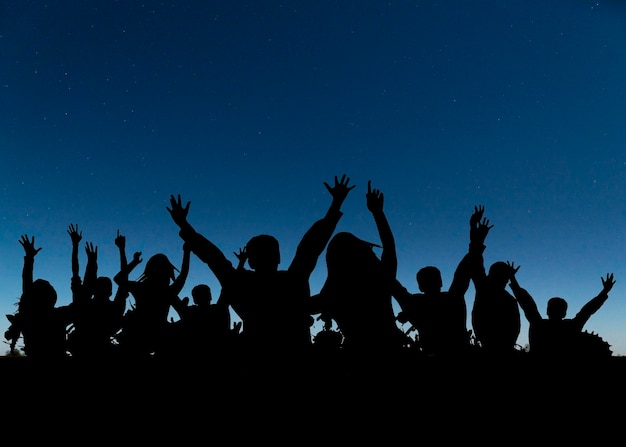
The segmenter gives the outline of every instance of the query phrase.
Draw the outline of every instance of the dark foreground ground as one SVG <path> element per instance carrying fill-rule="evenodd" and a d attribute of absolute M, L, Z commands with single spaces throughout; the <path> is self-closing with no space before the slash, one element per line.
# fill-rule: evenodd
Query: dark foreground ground
<path fill-rule="evenodd" d="M 46 435 L 47 442 L 124 443 L 229 444 L 270 443 L 283 445 L 338 444 L 367 444 L 390 445 L 397 441 L 431 445 L 452 442 L 478 442 L 486 445 L 578 441 L 592 437 L 594 445 L 602 445 L 601 438 L 622 435 L 626 422 L 626 358 L 616 357 L 599 361 L 538 362 L 524 355 L 506 360 L 477 357 L 447 361 L 406 356 L 350 359 L 337 355 L 318 355 L 305 358 L 239 358 L 159 360 L 153 359 L 140 362 L 83 362 L 71 361 L 49 364 L 8 357 L 0 358 L 4 431 L 17 431 L 25 438 Z"/>

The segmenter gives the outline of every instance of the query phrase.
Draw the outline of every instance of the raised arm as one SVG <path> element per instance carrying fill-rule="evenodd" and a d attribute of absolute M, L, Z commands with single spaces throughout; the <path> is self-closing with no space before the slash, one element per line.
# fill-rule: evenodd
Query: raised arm
<path fill-rule="evenodd" d="M 527 290 L 521 287 L 517 281 L 516 274 L 519 270 L 520 266 L 515 267 L 514 263 L 507 261 L 506 263 L 509 267 L 509 281 L 508 283 L 519 305 L 524 313 L 527 320 L 530 324 L 540 321 L 542 317 L 539 311 L 536 303 L 533 297 L 529 294 Z"/>
<path fill-rule="evenodd" d="M 26 234 L 21 236 L 19 242 L 23 247 L 25 252 L 23 269 L 22 274 L 22 292 L 24 293 L 28 291 L 33 283 L 33 279 L 34 259 L 36 255 L 42 248 L 35 248 L 35 239 L 34 235 L 30 240 Z"/>
<path fill-rule="evenodd" d="M 486 271 L 484 265 L 483 253 L 485 248 L 484 242 L 489 232 L 494 225 L 490 225 L 489 220 L 483 217 L 484 211 L 484 207 L 480 205 L 475 207 L 475 210 L 470 219 L 470 251 L 472 254 L 471 259 L 470 274 L 475 286 L 477 283 L 481 283 L 486 277 Z"/>
<path fill-rule="evenodd" d="M 307 231 L 298 245 L 295 256 L 288 268 L 291 271 L 298 271 L 307 276 L 311 274 L 315 267 L 318 259 L 329 241 L 335 229 L 337 224 L 342 216 L 341 207 L 350 191 L 355 187 L 355 185 L 349 186 L 350 178 L 343 174 L 340 179 L 335 175 L 333 187 L 326 182 L 323 183 L 327 190 L 332 195 L 332 201 L 324 217 L 315 222 Z"/>
<path fill-rule="evenodd" d="M 142 257 L 141 259 L 142 252 L 139 251 L 134 253 L 133 258 L 130 263 L 127 263 L 125 238 L 120 239 L 118 230 L 118 237 L 115 241 L 117 246 L 118 246 L 120 258 L 120 270 L 113 278 L 116 284 L 120 287 L 127 289 L 128 285 L 128 277 L 131 271 L 142 262 Z"/>
<path fill-rule="evenodd" d="M 384 201 L 384 194 L 378 189 L 372 189 L 371 184 L 371 180 L 369 180 L 366 196 L 366 204 L 373 217 L 376 224 L 383 249 L 381 256 L 381 261 L 387 270 L 388 274 L 395 278 L 397 270 L 397 256 L 394 236 L 383 209 Z"/>
<path fill-rule="evenodd" d="M 71 239 L 72 247 L 71 257 L 72 279 L 80 277 L 79 268 L 79 260 L 78 258 L 79 244 L 82 239 L 82 231 L 78 231 L 78 225 L 70 224 L 67 231 Z"/>
<path fill-rule="evenodd" d="M 189 244 L 190 249 L 199 259 L 207 264 L 222 285 L 227 280 L 235 269 L 232 264 L 218 247 L 202 235 L 197 232 L 188 222 L 187 217 L 191 202 L 187 202 L 184 206 L 180 195 L 175 198 L 172 194 L 170 197 L 170 207 L 166 207 L 173 220 L 180 228 L 179 235 L 185 243 Z"/>
<path fill-rule="evenodd" d="M 613 273 L 607 273 L 606 278 L 601 277 L 602 285 L 602 289 L 599 294 L 586 303 L 575 316 L 574 319 L 581 331 L 583 326 L 594 313 L 598 311 L 608 298 L 608 294 L 611 290 L 615 282 Z"/>
<path fill-rule="evenodd" d="M 98 265 L 97 261 L 98 255 L 98 248 L 92 242 L 86 242 L 85 248 L 87 259 L 87 263 L 84 278 L 84 283 L 87 289 L 93 291 L 96 283 L 98 271 Z"/>
<path fill-rule="evenodd" d="M 176 296 L 178 295 L 184 286 L 189 272 L 190 264 L 190 259 L 191 249 L 189 244 L 186 241 L 183 245 L 183 258 L 179 275 L 175 279 L 172 284 L 172 290 Z"/>

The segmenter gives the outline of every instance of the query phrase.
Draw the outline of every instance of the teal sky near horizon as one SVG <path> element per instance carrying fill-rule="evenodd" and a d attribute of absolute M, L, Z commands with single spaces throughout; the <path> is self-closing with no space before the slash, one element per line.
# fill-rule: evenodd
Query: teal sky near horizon
<path fill-rule="evenodd" d="M 100 275 L 113 276 L 120 266 L 114 241 L 118 230 L 127 237 L 127 255 L 141 250 L 144 260 L 161 251 L 180 267 L 183 246 L 167 210 L 170 193 L 191 201 L 189 221 L 230 257 L 253 235 L 269 232 L 281 242 L 282 268 L 286 268 L 303 233 L 326 211 L 331 199 L 323 184 L 345 173 L 356 187 L 346 199 L 338 229 L 377 242 L 376 228 L 364 202 L 368 179 L 385 194 L 385 209 L 397 242 L 399 281 L 416 293 L 415 271 L 428 264 L 441 268 L 446 289 L 457 264 L 468 248 L 470 214 L 479 203 L 494 226 L 486 240 L 485 263 L 510 260 L 521 266 L 517 280 L 534 296 L 544 317 L 547 298 L 559 295 L 569 301 L 569 318 L 602 289 L 601 277 L 612 271 L 617 281 L 606 303 L 584 327 L 601 335 L 618 355 L 626 355 L 626 126 L 626 5 L 619 1 L 392 1 L 388 2 L 202 1 L 8 1 L 0 3 L 0 218 L 0 315 L 13 313 L 20 293 L 23 253 L 19 236 L 29 234 L 42 249 L 36 258 L 34 275 L 49 280 L 57 290 L 60 305 L 70 303 L 71 242 L 66 230 L 73 223 L 83 232 L 83 241 L 98 245 Z M 217 297 L 220 286 L 206 266 L 193 256 L 183 297 L 195 284 L 208 283 Z M 319 290 L 327 272 L 323 255 L 311 279 L 312 292 Z M 468 328 L 474 290 L 467 292 Z M 519 345 L 528 343 L 524 318 Z M 87 259 L 81 246 L 81 274 Z M 0 318 L 0 334 L 9 325 Z"/>

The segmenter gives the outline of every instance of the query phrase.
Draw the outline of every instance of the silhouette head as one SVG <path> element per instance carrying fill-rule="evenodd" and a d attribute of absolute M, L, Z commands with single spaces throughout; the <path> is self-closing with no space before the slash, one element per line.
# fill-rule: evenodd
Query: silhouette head
<path fill-rule="evenodd" d="M 488 276 L 492 284 L 498 288 L 505 288 L 510 278 L 510 266 L 506 264 L 506 262 L 499 261 L 492 264 L 489 270 Z"/>
<path fill-rule="evenodd" d="M 553 320 L 561 320 L 565 318 L 567 311 L 568 304 L 565 299 L 558 297 L 553 297 L 548 300 L 547 305 L 547 311 L 548 319 Z"/>
<path fill-rule="evenodd" d="M 165 254 L 159 253 L 152 256 L 147 262 L 143 273 L 140 278 L 141 281 L 150 278 L 167 278 L 171 280 L 175 280 L 175 276 L 174 272 L 178 270 L 169 260 Z"/>
<path fill-rule="evenodd" d="M 199 305 L 209 305 L 212 300 L 212 295 L 210 287 L 206 284 L 199 284 L 194 286 L 191 291 L 192 297 L 194 304 Z"/>
<path fill-rule="evenodd" d="M 54 308 L 57 301 L 57 295 L 56 291 L 49 281 L 42 279 L 36 279 L 31 285 L 26 294 L 24 294 L 20 300 L 20 310 L 26 311 L 35 310 L 45 310 Z"/>
<path fill-rule="evenodd" d="M 416 274 L 416 278 L 420 291 L 427 294 L 432 293 L 437 293 L 441 291 L 443 285 L 442 280 L 441 272 L 437 267 L 431 266 L 427 266 L 420 269 Z"/>
<path fill-rule="evenodd" d="M 263 234 L 252 237 L 248 242 L 245 247 L 250 268 L 257 271 L 275 271 L 280 263 L 280 256 L 279 243 L 277 239 L 270 235 Z"/>
<path fill-rule="evenodd" d="M 102 276 L 104 277 L 98 277 L 95 282 L 95 287 L 94 296 L 97 297 L 109 298 L 112 295 L 113 289 L 111 278 Z"/>
<path fill-rule="evenodd" d="M 339 271 L 348 272 L 346 271 L 362 272 L 370 266 L 380 262 L 372 248 L 377 245 L 360 239 L 351 233 L 347 232 L 338 232 L 329 242 L 326 254 L 326 258 L 328 270 L 336 272 Z"/>

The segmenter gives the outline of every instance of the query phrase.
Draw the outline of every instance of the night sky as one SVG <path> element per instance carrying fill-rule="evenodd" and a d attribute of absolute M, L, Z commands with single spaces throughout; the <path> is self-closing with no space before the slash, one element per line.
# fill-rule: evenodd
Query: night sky
<path fill-rule="evenodd" d="M 57 290 L 59 306 L 70 302 L 71 241 L 66 229 L 73 223 L 84 233 L 80 251 L 81 275 L 86 264 L 84 242 L 98 245 L 99 275 L 112 276 L 118 271 L 117 231 L 126 236 L 128 257 L 140 250 L 144 261 L 130 276 L 137 278 L 151 254 L 166 253 L 178 268 L 182 259 L 182 242 L 167 210 L 171 193 L 191 202 L 189 222 L 231 257 L 254 235 L 268 232 L 281 243 L 282 269 L 288 266 L 300 237 L 327 209 L 332 198 L 323 184 L 345 173 L 356 187 L 347 197 L 338 229 L 377 243 L 376 227 L 364 201 L 368 180 L 385 194 L 385 208 L 398 248 L 398 279 L 412 292 L 418 291 L 414 273 L 426 264 L 440 267 L 447 290 L 455 267 L 469 247 L 469 219 L 476 205 L 482 205 L 493 227 L 486 241 L 485 264 L 509 260 L 520 266 L 518 281 L 534 296 L 544 317 L 547 298 L 558 295 L 569 301 L 569 318 L 602 289 L 601 277 L 614 272 L 616 283 L 606 303 L 584 326 L 609 341 L 615 354 L 626 355 L 626 125 L 626 7 L 622 1 L 327 1 L 11 1 L 0 2 L 0 314 L 12 314 L 21 291 L 22 247 L 18 242 L 23 233 L 35 237 L 35 246 L 43 248 L 35 258 L 34 277 L 48 279 Z M 198 283 L 209 283 L 216 298 L 221 287 L 209 269 L 193 255 L 183 297 Z M 327 273 L 323 255 L 311 279 L 312 292 L 318 292 Z M 522 315 L 521 347 L 527 343 L 527 326 Z M 474 293 L 471 287 L 466 296 L 469 319 Z M 0 321 L 0 335 L 9 324 L 4 316 Z"/>

